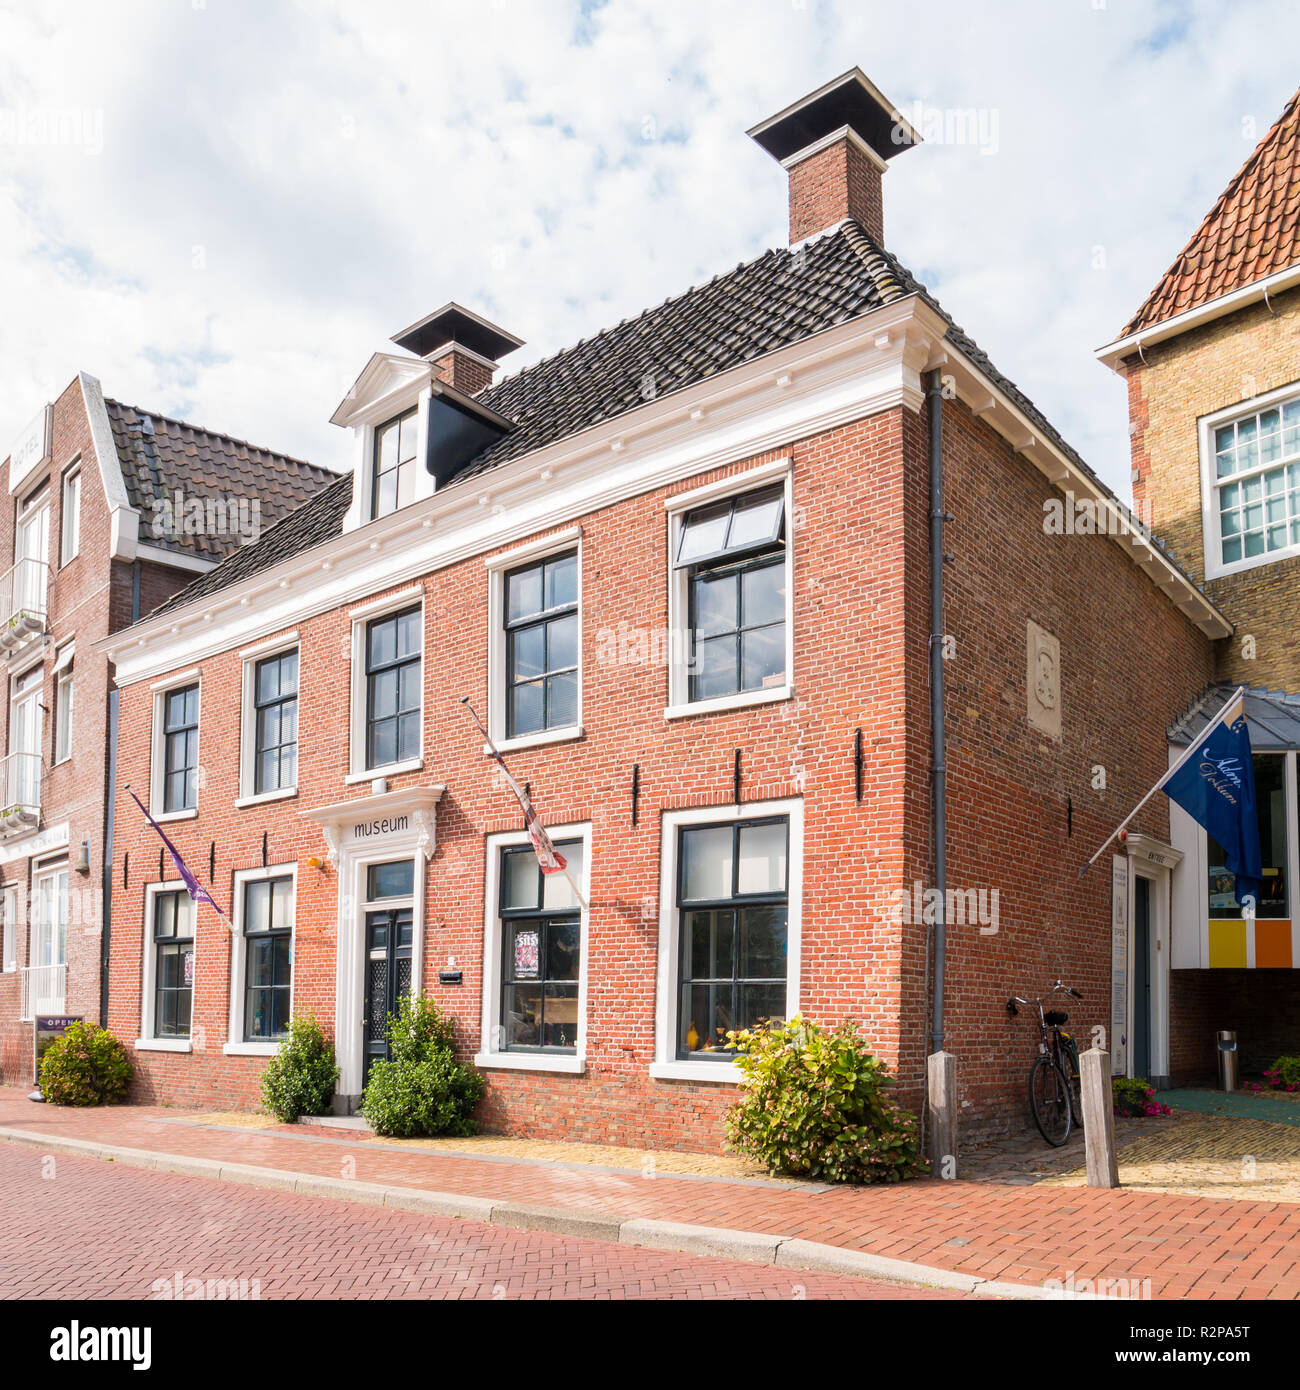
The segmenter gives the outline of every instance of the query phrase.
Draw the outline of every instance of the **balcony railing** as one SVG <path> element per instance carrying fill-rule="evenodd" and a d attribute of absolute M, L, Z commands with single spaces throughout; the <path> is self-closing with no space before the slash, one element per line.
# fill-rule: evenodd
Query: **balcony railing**
<path fill-rule="evenodd" d="M 19 833 L 34 828 L 40 821 L 42 759 L 38 753 L 16 752 L 0 759 L 0 836 Z"/>
<path fill-rule="evenodd" d="M 31 558 L 20 560 L 0 578 L 0 648 L 14 650 L 46 631 L 48 575 L 48 563 Z"/>
<path fill-rule="evenodd" d="M 26 967 L 21 971 L 21 1020 L 26 1021 L 40 1016 L 64 1014 L 66 1004 L 66 964 L 60 964 Z"/>

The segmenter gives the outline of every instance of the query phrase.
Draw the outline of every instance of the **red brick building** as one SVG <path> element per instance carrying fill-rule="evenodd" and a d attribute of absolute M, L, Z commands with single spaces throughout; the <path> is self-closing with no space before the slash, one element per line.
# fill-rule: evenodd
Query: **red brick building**
<path fill-rule="evenodd" d="M 1171 756 L 1182 752 L 1239 684 L 1247 687 L 1246 712 L 1254 756 L 1266 888 L 1253 921 L 1244 918 L 1218 846 L 1184 813 L 1173 813 L 1172 918 L 1166 921 L 1159 903 L 1134 902 L 1134 990 L 1151 1002 L 1134 1008 L 1140 1071 L 1147 1037 L 1176 1080 L 1213 1074 L 1215 1031 L 1236 1030 L 1245 1071 L 1257 1071 L 1300 1048 L 1300 909 L 1293 898 L 1300 878 L 1300 803 L 1296 795 L 1300 733 L 1300 97 L 1297 93 L 1226 188 L 1118 339 L 1098 353 L 1129 385 L 1134 491 L 1139 510 L 1158 537 L 1235 626 L 1234 636 L 1216 648 L 1216 682 L 1170 730 Z"/>
<path fill-rule="evenodd" d="M 355 1105 L 397 992 L 419 987 L 455 1017 L 464 1051 L 486 1072 L 489 1127 L 546 1136 L 715 1147 L 737 1077 L 719 1033 L 763 1016 L 858 1017 L 916 1105 L 932 1046 L 933 924 L 923 905 L 943 845 L 949 894 L 942 1044 L 959 1058 L 963 1112 L 972 1126 L 1020 1125 L 1034 1038 L 1004 1000 L 1064 976 L 1085 992 L 1077 1025 L 1111 1026 L 1112 867 L 1079 880 L 1079 865 L 1165 768 L 1168 726 L 1209 683 L 1228 622 L 1185 572 L 1144 534 L 1052 426 L 884 247 L 882 175 L 917 137 L 856 69 L 749 132 L 791 172 L 791 243 L 500 381 L 495 364 L 518 340 L 453 304 L 419 322 L 368 363 L 332 419 L 355 434 L 356 469 L 137 625 L 105 642 L 122 692 L 119 781 L 150 788 L 155 813 L 233 921 L 190 907 L 137 811 L 118 795 L 109 1026 L 134 1045 L 139 1098 L 251 1108 L 261 1071 L 291 1010 L 315 1012 L 338 1049 L 340 1109 Z M 464 707 L 470 696 L 582 883 L 541 882 L 518 813 Z M 943 683 L 944 768 L 936 773 L 931 654 Z M 1106 529 L 1051 525 L 1065 501 L 1106 518 Z M 1168 814 L 1157 800 L 1139 822 L 1149 844 L 1169 841 Z M 936 569 L 944 587 L 941 615 L 930 604 Z"/>
<path fill-rule="evenodd" d="M 24 1084 L 32 1080 L 33 1018 L 39 1015 L 101 1016 L 107 972 L 105 921 L 111 900 L 112 824 L 108 791 L 118 725 L 109 662 L 94 644 L 150 611 L 310 495 L 333 476 L 310 465 L 103 397 L 99 382 L 82 372 L 54 401 L 42 407 L 0 468 L 0 488 L 10 504 L 0 510 L 0 641 L 9 689 L 4 716 L 6 742 L 0 782 L 0 1079 Z"/>

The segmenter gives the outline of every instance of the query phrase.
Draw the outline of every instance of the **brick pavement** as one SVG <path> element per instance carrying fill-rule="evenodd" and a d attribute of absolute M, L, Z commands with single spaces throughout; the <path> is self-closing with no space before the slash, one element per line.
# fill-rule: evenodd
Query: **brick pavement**
<path fill-rule="evenodd" d="M 769 1300 L 961 1298 L 960 1293 L 655 1251 L 272 1191 L 59 1155 L 50 1169 L 36 1149 L 0 1144 L 0 1299 L 156 1298 L 201 1279 L 212 1293 L 267 1299 L 603 1299 Z"/>
<path fill-rule="evenodd" d="M 1037 1285 L 1048 1279 L 1150 1278 L 1157 1298 L 1300 1298 L 1300 1204 L 1188 1197 L 1165 1193 L 927 1181 L 889 1188 L 819 1188 L 731 1179 L 683 1177 L 594 1170 L 571 1164 L 528 1163 L 396 1150 L 358 1136 L 311 1135 L 292 1129 L 235 1132 L 183 1123 L 184 1113 L 155 1107 L 126 1107 L 78 1112 L 34 1105 L 12 1088 L 0 1088 L 0 1126 L 309 1174 L 550 1205 L 627 1219 L 642 1217 L 768 1233 L 821 1242 L 991 1279 Z"/>

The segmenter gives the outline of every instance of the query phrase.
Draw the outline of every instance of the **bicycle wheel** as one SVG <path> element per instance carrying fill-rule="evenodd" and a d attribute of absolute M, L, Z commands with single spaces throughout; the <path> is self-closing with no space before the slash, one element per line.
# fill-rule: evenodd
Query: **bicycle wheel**
<path fill-rule="evenodd" d="M 1072 1128 L 1073 1110 L 1068 1081 L 1056 1062 L 1047 1055 L 1039 1055 L 1034 1061 L 1029 1080 L 1029 1096 L 1031 1112 L 1036 1125 L 1045 1141 L 1055 1147 L 1062 1147 L 1067 1141 Z"/>

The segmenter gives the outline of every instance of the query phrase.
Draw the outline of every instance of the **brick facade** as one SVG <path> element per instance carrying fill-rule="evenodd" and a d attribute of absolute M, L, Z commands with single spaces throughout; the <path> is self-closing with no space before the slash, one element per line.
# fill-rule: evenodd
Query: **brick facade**
<path fill-rule="evenodd" d="M 882 169 L 878 156 L 869 155 L 845 137 L 801 161 L 789 170 L 790 185 L 789 224 L 791 245 L 835 225 L 847 217 L 855 218 L 878 244 L 884 244 Z"/>
<path fill-rule="evenodd" d="M 732 804 L 734 753 L 741 750 L 743 802 L 801 796 L 805 807 L 800 1008 L 828 1022 L 855 1016 L 899 1075 L 905 1101 L 919 1106 L 928 1033 L 927 927 L 898 922 L 894 894 L 931 881 L 926 423 L 902 407 L 592 512 L 582 519 L 583 737 L 509 755 L 546 824 L 592 823 L 591 905 L 585 1075 L 490 1071 L 482 1122 L 505 1133 L 714 1149 L 733 1087 L 653 1078 L 658 916 L 661 814 L 673 808 Z M 960 1056 L 964 1115 L 972 1129 L 1020 1125 L 1033 1036 L 1002 1009 L 1008 993 L 1039 989 L 1059 972 L 1086 991 L 1081 1026 L 1108 1021 L 1109 874 L 1078 880 L 1077 865 L 1159 774 L 1167 720 L 1210 678 L 1210 646 L 1107 537 L 1045 535 L 1042 510 L 1051 485 L 962 404 L 945 406 L 945 473 L 951 511 L 948 627 L 957 644 L 948 668 L 950 884 L 1001 891 L 999 932 L 956 926 L 949 931 L 948 1046 Z M 793 459 L 794 697 L 777 703 L 665 721 L 668 676 L 662 665 L 601 663 L 601 630 L 663 631 L 667 621 L 664 496 L 787 454 Z M 324 850 L 319 829 L 301 813 L 366 793 L 347 786 L 350 616 L 340 609 L 298 623 L 301 667 L 299 789 L 295 799 L 237 810 L 240 659 L 235 649 L 202 660 L 199 814 L 168 827 L 191 866 L 215 860 L 214 893 L 228 903 L 240 868 L 269 864 L 298 864 L 294 1002 L 334 1029 L 337 880 L 305 862 Z M 520 826 L 458 702 L 463 693 L 487 703 L 488 580 L 481 554 L 427 576 L 424 589 L 424 771 L 392 777 L 389 788 L 443 782 L 435 853 L 427 869 L 423 988 L 454 1016 L 466 1055 L 479 1047 L 486 834 Z M 199 911 L 192 1053 L 136 1052 L 136 1097 L 166 1103 L 254 1107 L 263 1058 L 226 1056 L 232 938 L 210 911 Z M 158 881 L 158 840 L 120 800 L 110 1024 L 126 1040 L 139 1035 L 146 884 Z M 1027 728 L 1024 625 L 1031 618 L 1056 634 L 1062 644 L 1064 739 L 1055 745 Z M 144 680 L 122 690 L 121 780 L 148 784 L 152 693 Z M 855 729 L 865 736 L 864 798 L 854 800 Z M 1128 687 L 1137 667 L 1149 671 L 1151 696 L 1135 708 Z M 1143 828 L 1167 837 L 1164 807 L 1152 804 Z M 640 815 L 631 825 L 632 764 L 640 765 Z M 441 985 L 437 971 L 454 957 L 464 983 Z M 1093 791 L 1094 764 L 1107 762 L 1107 789 Z"/>

